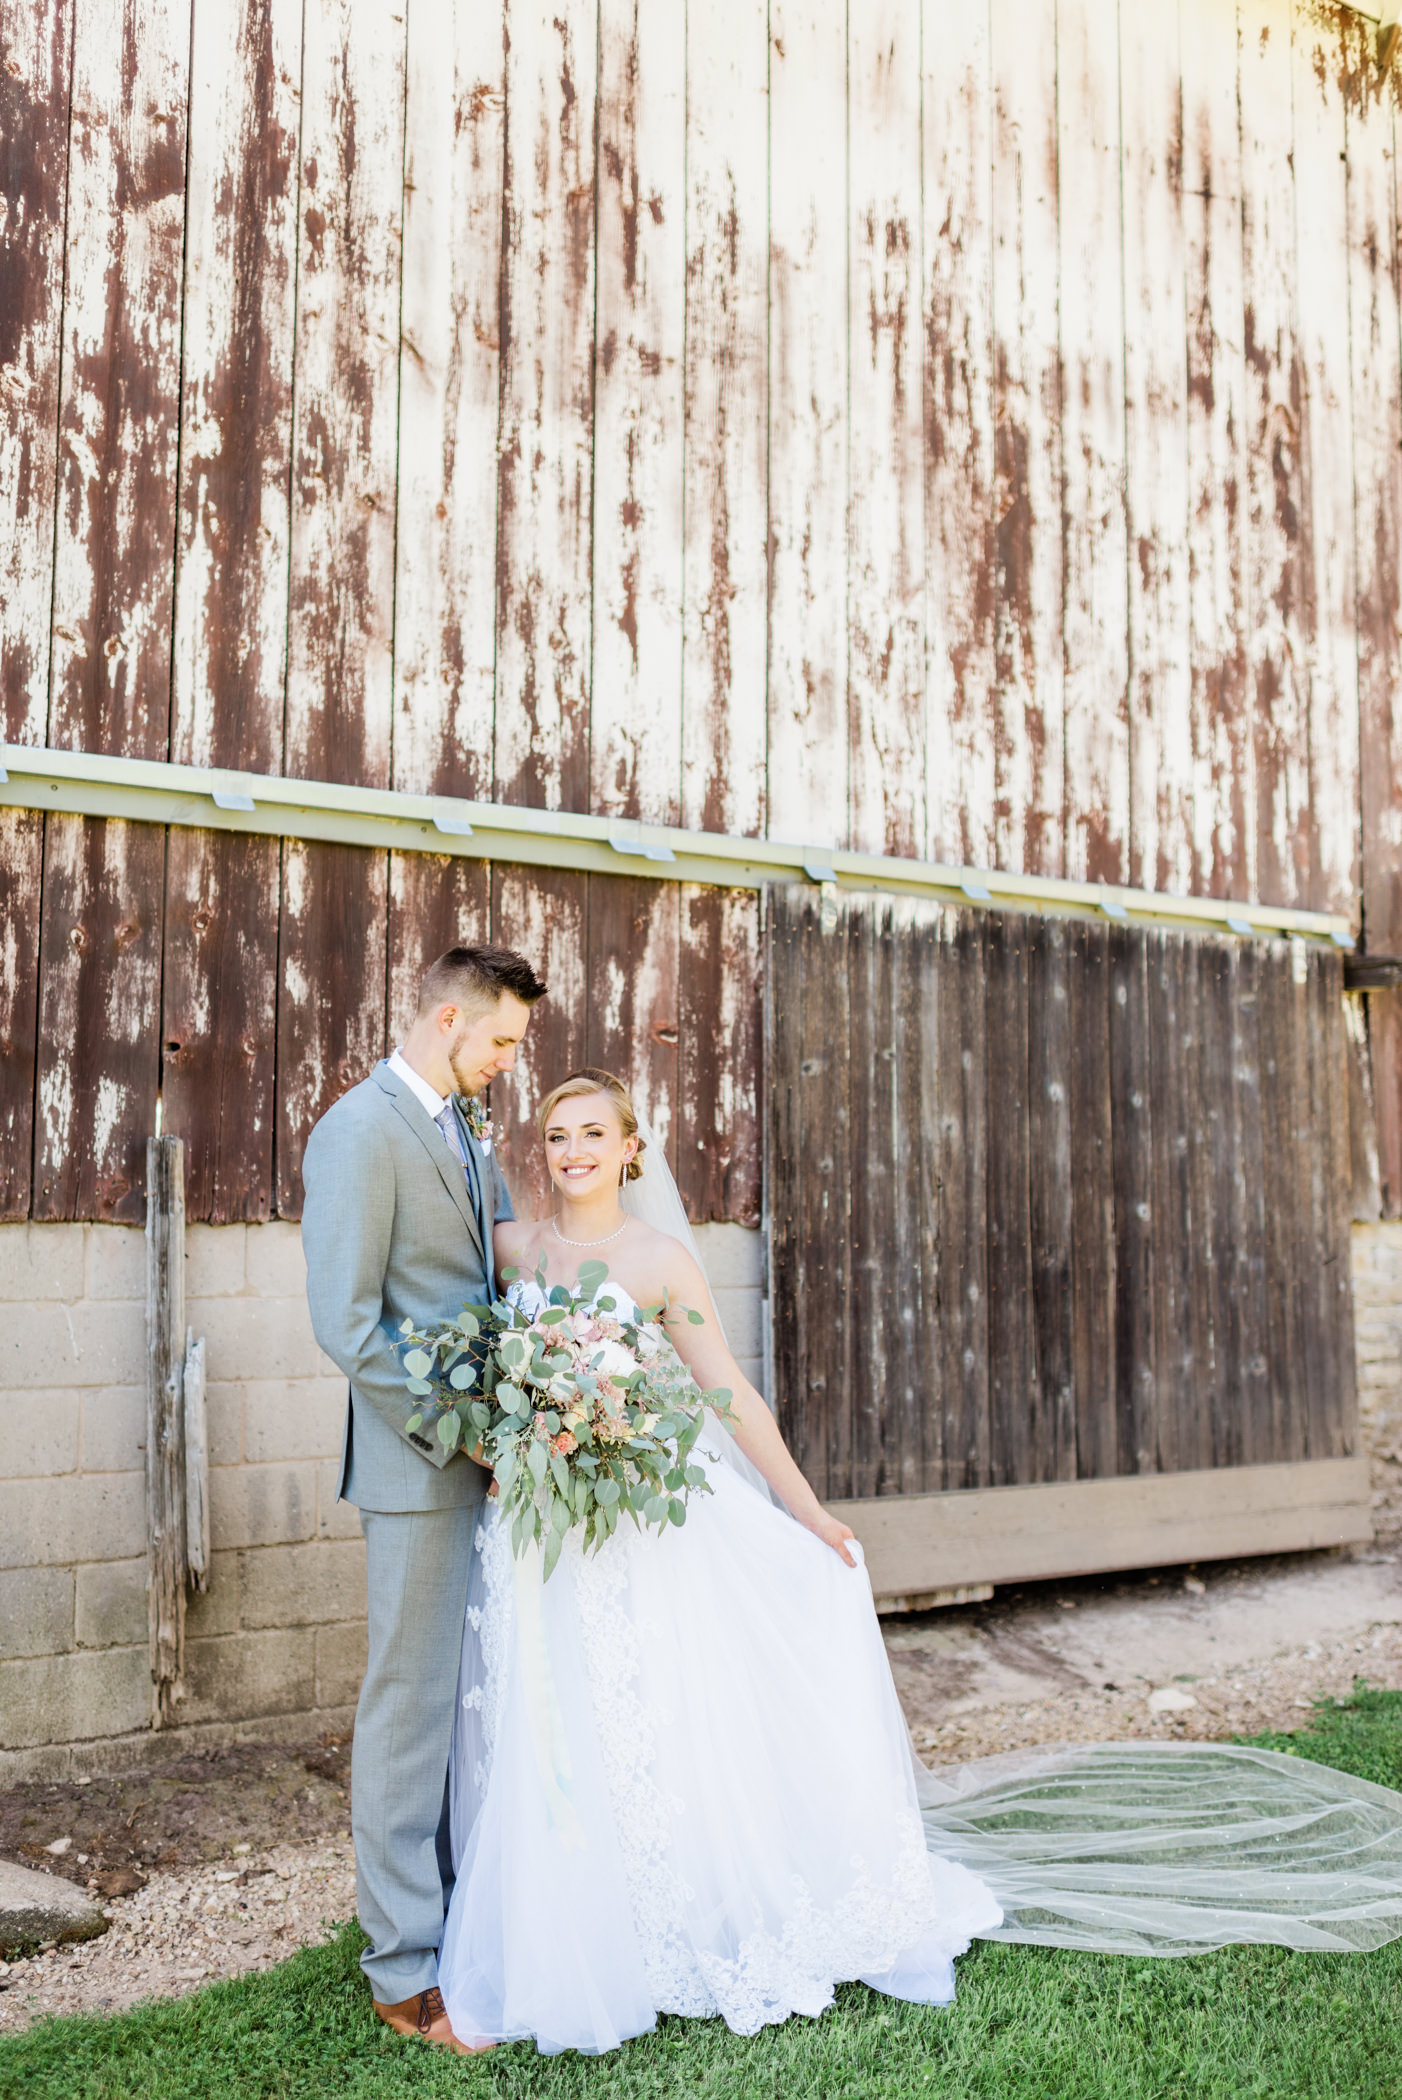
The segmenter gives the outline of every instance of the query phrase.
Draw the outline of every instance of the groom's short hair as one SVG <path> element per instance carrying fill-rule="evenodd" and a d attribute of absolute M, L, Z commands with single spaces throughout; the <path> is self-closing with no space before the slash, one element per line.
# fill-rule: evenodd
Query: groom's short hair
<path fill-rule="evenodd" d="M 419 993 L 418 1012 L 421 1017 L 448 1003 L 454 1004 L 471 1018 L 490 1011 L 504 992 L 509 992 L 530 1007 L 546 995 L 547 986 L 527 961 L 513 950 L 489 946 L 455 946 L 436 959 L 425 972 Z"/>

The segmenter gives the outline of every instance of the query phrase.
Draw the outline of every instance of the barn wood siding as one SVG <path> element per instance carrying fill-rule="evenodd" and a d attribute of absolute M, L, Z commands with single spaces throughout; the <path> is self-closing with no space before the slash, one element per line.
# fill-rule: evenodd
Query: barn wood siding
<path fill-rule="evenodd" d="M 1369 25 L 1328 0 L 1182 0 L 1165 12 L 1094 0 L 1032 10 L 893 0 L 875 6 L 495 0 L 474 9 L 268 0 L 59 0 L 43 11 L 0 0 L 4 299 L 0 299 L 0 641 L 6 734 L 31 741 L 693 822 L 709 827 L 1360 911 L 1369 947 L 1402 950 L 1402 740 L 1396 727 L 1399 357 L 1395 84 L 1376 72 Z M 258 1216 L 271 1196 L 266 1108 L 266 957 L 276 948 L 278 1027 L 310 1060 L 273 1116 L 288 1151 L 312 1101 L 386 1035 L 415 882 L 380 872 L 318 852 L 222 849 L 194 834 L 164 857 L 120 825 L 84 846 L 15 826 L 14 933 L 4 964 L 5 1117 L 49 1193 L 12 1173 L 5 1202 L 82 1205 L 123 1178 L 154 1083 L 210 1124 L 211 1216 Z M 683 899 L 650 904 L 630 1016 L 722 999 L 727 1061 L 715 1081 L 647 1032 L 629 1046 L 697 1204 L 754 1202 L 743 1141 L 722 1171 L 687 1150 L 724 1095 L 754 1127 L 754 1029 L 713 975 L 741 926 Z M 85 869 L 183 942 L 161 1000 L 106 1025 L 140 975 L 61 957 L 40 926 L 99 921 Z M 1367 1013 L 1382 1206 L 1402 1210 L 1402 994 L 1374 994 Z M 118 1116 L 99 1172 L 53 1106 L 83 1097 Z M 40 1090 L 27 1041 L 31 997 L 83 1037 L 47 1048 Z M 348 943 L 320 1018 L 305 985 L 322 928 Z M 246 955 L 254 988 L 213 982 Z M 421 878 L 426 924 L 452 915 Z"/>
<path fill-rule="evenodd" d="M 858 1497 L 1158 1473 L 1336 1458 L 1351 1452 L 1355 1428 L 1348 1267 L 1345 1051 L 1338 955 L 1284 940 L 1242 947 L 1222 937 L 1017 913 L 984 916 L 910 900 L 847 896 L 827 931 L 817 901 L 792 888 L 771 898 L 766 1048 L 773 1092 L 767 1163 L 773 1249 L 770 1281 L 778 1410 L 796 1455 L 828 1497 Z M 907 1163 L 915 1153 L 939 1161 L 938 1198 L 926 1208 Z M 930 1301 L 938 1304 L 938 1347 L 915 1349 Z M 1083 1030 L 1087 1055 L 1071 1055 L 1072 1029 Z"/>

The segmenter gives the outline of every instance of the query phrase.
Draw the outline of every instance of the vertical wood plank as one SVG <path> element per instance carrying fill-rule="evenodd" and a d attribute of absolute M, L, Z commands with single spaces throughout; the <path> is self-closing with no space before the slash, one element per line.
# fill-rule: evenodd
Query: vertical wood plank
<path fill-rule="evenodd" d="M 591 628 L 595 139 L 598 13 L 592 0 L 512 0 L 507 48 L 501 323 L 501 404 L 497 506 L 497 657 L 494 767 L 497 799 L 580 811 L 588 807 Z"/>
<path fill-rule="evenodd" d="M 1307 634 L 1303 625 L 1308 578 L 1301 541 L 1304 495 L 1300 458 L 1305 377 L 1296 324 L 1295 192 L 1292 177 L 1290 0 L 1239 0 L 1246 396 L 1245 415 L 1247 474 L 1244 543 L 1248 621 L 1249 712 L 1252 725 L 1256 832 L 1252 892 L 1266 902 L 1305 902 L 1308 869 L 1299 862 L 1309 836 L 1309 735 Z"/>
<path fill-rule="evenodd" d="M 761 1212 L 760 1139 L 760 1092 L 762 1084 L 761 941 L 759 892 L 723 890 L 710 885 L 681 885 L 679 903 L 678 1069 L 676 1103 L 676 1172 L 680 1192 L 693 1222 L 726 1221 L 758 1225 Z"/>
<path fill-rule="evenodd" d="M 1296 982 L 1291 966 L 1294 943 L 1273 942 L 1259 963 L 1258 1015 L 1263 1156 L 1262 1204 L 1264 1213 L 1267 1341 L 1270 1395 L 1270 1449 L 1260 1455 L 1282 1461 L 1303 1455 L 1306 1438 L 1307 1369 L 1301 1269 L 1309 1227 L 1309 1173 L 1308 1090 L 1301 1099 L 1299 1063 L 1305 1024 L 1305 983 Z"/>
<path fill-rule="evenodd" d="M 985 930 L 987 1083 L 990 1103 L 996 1105 L 987 1125 L 987 1197 L 990 1479 L 993 1486 L 1035 1480 L 1045 1442 L 1045 1410 L 1035 1343 L 1029 1175 L 1028 962 L 1026 930 L 1021 913 L 990 914 Z"/>
<path fill-rule="evenodd" d="M 586 1050 L 588 1063 L 615 1072 L 630 1090 L 639 1116 L 650 1124 L 655 1144 L 675 1160 L 678 1023 L 679 886 L 642 877 L 591 876 L 589 881 L 588 996 L 586 1003 Z"/>
<path fill-rule="evenodd" d="M 1187 317 L 1183 212 L 1183 95 L 1177 9 L 1136 7 L 1123 0 L 1120 9 L 1120 169 L 1124 227 L 1125 439 L 1129 661 L 1130 880 L 1145 887 L 1187 893 L 1197 889 L 1188 596 L 1188 546 Z"/>
<path fill-rule="evenodd" d="M 987 1485 L 991 1481 L 988 1207 L 987 1022 L 984 989 L 984 920 L 970 909 L 947 913 L 941 924 L 940 998 L 938 1008 L 940 1316 L 943 1344 L 940 1386 L 943 1404 L 943 1487 L 950 1489 Z"/>
<path fill-rule="evenodd" d="M 1181 1006 L 1181 1129 L 1186 1139 L 1184 1262 L 1188 1279 L 1184 1345 L 1193 1364 L 1190 1388 L 1185 1396 L 1179 1442 L 1180 1463 L 1192 1469 L 1206 1468 L 1214 1464 L 1214 1419 L 1222 1384 L 1219 1351 L 1221 1276 L 1214 1245 L 1214 1157 L 1223 1142 L 1223 1096 L 1229 1092 L 1229 1074 L 1212 1063 L 1213 1010 L 1223 1007 L 1223 939 L 1194 937 L 1182 939 Z"/>
<path fill-rule="evenodd" d="M 44 820 L 43 813 L 8 809 L 0 814 L 0 1220 L 21 1219 L 27 1215 L 31 1199 L 37 1036 L 38 988 Z"/>
<path fill-rule="evenodd" d="M 1222 1392 L 1235 1420 L 1223 1428 L 1223 1447 L 1231 1453 L 1228 1463 L 1245 1464 L 1270 1461 L 1274 1445 L 1274 1417 L 1270 1375 L 1262 1035 L 1260 1009 L 1263 980 L 1271 959 L 1264 943 L 1242 942 L 1235 955 L 1234 983 L 1228 1011 L 1230 1071 L 1234 1081 L 1235 1140 L 1221 1242 L 1226 1288 L 1222 1296 L 1231 1306 L 1232 1347 Z"/>
<path fill-rule="evenodd" d="M 1073 1177 L 1071 1132 L 1073 1043 L 1070 1000 L 1071 930 L 1068 920 L 1044 918 L 1030 922 L 1027 946 L 1027 1081 L 1031 1300 L 1038 1389 L 1042 1410 L 1033 1477 L 1042 1480 L 1075 1478 L 1077 1448 L 1073 1370 Z"/>
<path fill-rule="evenodd" d="M 1237 11 L 1214 0 L 1180 0 L 1183 119 L 1183 219 L 1187 312 L 1188 583 L 1195 880 L 1209 895 L 1249 898 L 1255 879 L 1254 751 L 1247 686 L 1247 625 L 1244 534 L 1248 487 L 1244 446 L 1247 410 L 1243 325 L 1242 148 L 1238 98 Z"/>
<path fill-rule="evenodd" d="M 388 883 L 388 1045 L 401 1045 L 416 1013 L 420 985 L 427 966 L 453 946 L 484 944 L 489 938 L 491 899 L 491 865 L 483 859 L 395 852 L 390 855 Z"/>
<path fill-rule="evenodd" d="M 1135 929 L 1112 925 L 1109 936 L 1109 1026 L 1112 1160 L 1116 1246 L 1114 1317 L 1115 1380 L 1118 1467 L 1121 1473 L 1154 1471 L 1157 1466 L 1156 1377 L 1153 1310 L 1154 1290 L 1152 1123 L 1147 959 L 1142 935 Z"/>
<path fill-rule="evenodd" d="M 992 138 L 991 62 L 988 10 L 949 0 L 923 0 L 922 31 L 924 505 L 926 666 L 927 858 L 990 868 L 995 864 L 996 743 L 991 712 L 995 683 L 994 614 L 997 563 L 994 520 Z"/>
<path fill-rule="evenodd" d="M 193 10 L 183 323 L 178 532 L 176 549 L 171 754 L 176 763 L 281 772 L 288 605 L 289 510 L 302 10 L 297 0 L 240 0 L 236 6 L 197 0 Z M 188 1132 L 187 1170 L 196 1176 L 194 1135 Z M 258 903 L 276 919 L 275 892 Z M 189 1214 L 203 1216 L 192 1190 Z"/>
<path fill-rule="evenodd" d="M 190 1218 L 215 1223 L 267 1219 L 272 1212 L 273 1180 L 279 849 L 276 839 L 172 827 L 168 835 L 160 1023 L 164 1129 L 185 1139 L 186 1209 Z"/>
<path fill-rule="evenodd" d="M 944 1015 L 957 996 L 945 967 L 948 956 L 945 909 L 922 908 L 917 913 L 911 952 L 902 965 L 900 1034 L 903 1096 L 907 1103 L 901 1149 L 905 1186 L 902 1200 L 909 1212 L 912 1254 L 920 1279 L 918 1321 L 912 1341 L 921 1381 L 920 1475 L 910 1481 L 909 1491 L 938 1492 L 946 1486 L 949 1409 L 945 1385 L 950 1351 L 945 1302 L 947 1284 L 952 1278 L 951 1309 L 958 1309 L 963 1252 L 946 1244 L 943 1173 L 946 1157 L 941 1109 L 945 1078 L 940 1059 L 947 1040 Z"/>
<path fill-rule="evenodd" d="M 997 754 L 993 863 L 1001 868 L 1058 875 L 1065 869 L 1062 487 L 1062 368 L 1059 344 L 1059 203 L 1056 18 L 1054 10 L 1025 11 L 1008 0 L 990 0 L 994 127 L 992 176 L 995 475 L 997 534 L 994 748 Z"/>
<path fill-rule="evenodd" d="M 1353 1311 L 1351 1165 L 1349 1151 L 1349 1100 L 1347 1084 L 1347 1010 L 1354 1002 L 1342 999 L 1342 960 L 1325 952 L 1313 958 L 1311 993 L 1316 1011 L 1311 1040 L 1311 1113 L 1328 1135 L 1322 1166 L 1323 1194 L 1316 1226 L 1320 1255 L 1317 1274 L 1327 1355 L 1321 1405 L 1312 1401 L 1312 1435 L 1319 1435 L 1319 1455 L 1350 1455 L 1357 1447 L 1356 1342 Z"/>
<path fill-rule="evenodd" d="M 1121 1470 L 1116 1392 L 1115 1311 L 1118 1298 L 1113 1132 L 1111 1123 L 1110 968 L 1109 927 L 1078 918 L 1069 927 L 1068 981 L 1070 1034 L 1075 1049 L 1070 1078 L 1072 1332 L 1071 1349 L 1076 1427 L 1076 1474 L 1082 1478 L 1110 1477 Z"/>
<path fill-rule="evenodd" d="M 385 1052 L 387 855 L 342 844 L 283 840 L 276 1060 L 278 1078 L 275 1136 L 275 1186 L 278 1215 L 299 1218 L 302 1204 L 301 1162 L 312 1124 L 349 1088 L 365 1078 Z"/>
<path fill-rule="evenodd" d="M 686 22 L 684 0 L 601 0 L 596 263 L 592 706 L 590 719 L 591 807 L 602 813 L 673 824 L 678 821 L 681 785 L 683 404 L 685 309 Z"/>
<path fill-rule="evenodd" d="M 1200 1112 L 1201 1102 L 1189 1093 L 1187 1081 L 1194 1050 L 1190 994 L 1184 980 L 1184 937 L 1159 929 L 1146 929 L 1142 937 L 1147 953 L 1147 1004 L 1152 1108 L 1150 1133 L 1151 1175 L 1152 1304 L 1156 1467 L 1163 1471 L 1182 1470 L 1194 1464 L 1196 1394 L 1203 1371 L 1193 1353 L 1192 1300 L 1194 1229 L 1190 1200 L 1190 1120 Z"/>
<path fill-rule="evenodd" d="M 503 1 L 456 8 L 450 0 L 414 0 L 407 10 L 403 288 L 400 318 L 398 478 L 395 571 L 393 783 L 397 788 L 491 799 L 495 662 L 497 449 L 506 27 Z"/>
<path fill-rule="evenodd" d="M 1110 318 L 1125 313 L 1124 257 L 1120 217 L 1120 159 L 1117 28 L 1105 10 L 1081 7 L 1056 10 L 1056 107 L 1058 141 L 1063 572 L 1066 872 L 1076 878 L 1116 882 L 1129 879 L 1131 776 L 1125 507 L 1125 334 Z"/>
<path fill-rule="evenodd" d="M 70 138 L 49 742 L 64 748 L 164 759 L 168 752 L 176 449 L 179 418 L 180 306 L 190 14 L 155 0 L 76 0 Z"/>
<path fill-rule="evenodd" d="M 770 836 L 830 847 L 846 844 L 849 828 L 847 726 L 846 507 L 849 484 L 847 252 L 846 153 L 846 8 L 842 0 L 770 0 L 769 545 L 768 819 Z"/>
<path fill-rule="evenodd" d="M 899 1484 L 901 1441 L 911 1399 L 901 1375 L 908 1366 L 896 1332 L 902 1301 L 909 1305 L 910 1278 L 898 1275 L 892 1230 L 896 1209 L 896 1110 L 894 1017 L 892 1009 L 893 935 L 891 905 L 884 899 L 850 913 L 848 925 L 849 1069 L 851 1076 L 851 1312 L 854 1333 L 862 1337 L 859 1369 L 852 1392 L 852 1493 L 865 1497 L 893 1491 Z"/>
<path fill-rule="evenodd" d="M 548 984 L 548 997 L 534 1009 L 513 1073 L 494 1083 L 490 1099 L 501 1159 L 519 1217 L 545 1216 L 553 1209 L 552 1191 L 534 1121 L 541 1101 L 552 1086 L 586 1062 L 586 1005 L 595 996 L 588 969 L 588 877 L 580 873 L 493 864 L 491 879 L 491 937 L 495 943 L 521 952 Z"/>
<path fill-rule="evenodd" d="M 927 835 L 924 729 L 924 552 L 921 355 L 921 65 L 919 12 L 906 0 L 871 0 L 848 12 L 847 82 L 849 162 L 847 207 L 849 408 L 848 631 L 849 838 L 855 850 L 919 856 Z"/>
<path fill-rule="evenodd" d="M 0 261 L 0 486 L 6 493 L 0 512 L 0 597 L 6 612 L 0 627 L 0 731 L 8 742 L 44 743 L 48 710 L 69 120 L 73 0 L 38 8 L 29 0 L 6 0 L 0 11 Z"/>
<path fill-rule="evenodd" d="M 1368 999 L 1368 1032 L 1374 1090 L 1379 1175 L 1382 1212 L 1386 1219 L 1402 1218 L 1402 991 L 1388 990 L 1371 994 Z"/>
<path fill-rule="evenodd" d="M 1371 158 L 1390 191 L 1393 173 L 1382 153 L 1391 111 L 1383 110 L 1372 143 L 1364 131 L 1354 144 L 1345 131 L 1350 70 L 1365 70 L 1370 87 L 1377 75 L 1372 28 L 1342 6 L 1318 7 L 1295 0 L 1293 48 L 1296 291 L 1304 381 L 1301 449 L 1309 695 L 1308 808 L 1301 816 L 1307 835 L 1296 844 L 1303 898 L 1316 909 L 1354 913 L 1359 882 L 1359 667 L 1356 625 L 1355 484 L 1350 386 L 1351 290 L 1349 160 L 1357 161 L 1360 180 Z M 1394 326 L 1382 356 L 1398 384 L 1399 340 Z M 1348 66 L 1349 47 L 1356 47 L 1361 67 Z"/>
<path fill-rule="evenodd" d="M 766 809 L 766 675 L 768 95 L 768 0 L 689 0 L 686 13 L 686 262 L 682 768 L 681 823 L 689 828 L 762 836 Z"/>
<path fill-rule="evenodd" d="M 883 1291 L 890 1367 L 887 1404 L 893 1417 L 889 1442 L 893 1448 L 886 1479 L 888 1492 L 922 1492 L 931 1468 L 941 1462 L 938 1314 L 933 1302 L 938 1275 L 937 1137 L 928 1111 L 935 1101 L 938 993 L 927 968 L 940 911 L 924 900 L 902 899 L 892 903 L 891 984 L 891 1120 L 885 1137 L 892 1165 L 892 1218 L 888 1233 L 890 1251 Z"/>
<path fill-rule="evenodd" d="M 765 1287 L 769 1332 L 770 1401 L 797 1462 L 804 1468 L 810 1441 L 804 1420 L 804 1386 L 799 1336 L 802 1296 L 798 1281 L 801 1253 L 799 1209 L 802 1174 L 802 1078 L 791 1050 L 793 1026 L 798 1018 L 787 997 L 790 984 L 801 981 L 793 962 L 800 935 L 783 889 L 778 885 L 765 892 L 762 918 L 764 1059 L 766 1076 L 762 1115 Z"/>
<path fill-rule="evenodd" d="M 357 7 L 352 0 L 328 0 L 306 11 L 301 86 L 300 192 L 290 558 L 291 625 L 286 696 L 286 770 L 292 775 L 384 787 L 391 781 L 392 651 L 404 121 L 404 20 L 378 8 Z M 292 1190 L 279 1164 L 280 1191 Z"/>
<path fill-rule="evenodd" d="M 41 1219 L 86 1218 L 133 1224 L 143 1218 L 145 1137 L 152 1128 L 160 1068 L 150 1020 L 159 1013 L 165 833 L 157 826 L 51 815 L 46 825 L 40 961 L 33 1215 Z"/>

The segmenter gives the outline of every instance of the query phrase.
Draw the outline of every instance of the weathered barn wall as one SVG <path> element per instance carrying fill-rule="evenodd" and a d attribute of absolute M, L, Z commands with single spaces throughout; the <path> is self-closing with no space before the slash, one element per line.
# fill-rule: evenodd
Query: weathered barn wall
<path fill-rule="evenodd" d="M 145 1253 L 142 1233 L 111 1224 L 0 1225 L 0 1781 L 86 1757 L 92 1744 L 106 1767 L 123 1755 L 170 1754 L 170 1731 L 151 1735 L 144 1495 L 145 1375 Z M 176 1728 L 203 1740 L 246 1723 L 307 1735 L 349 1723 L 364 1663 L 364 1566 L 358 1513 L 334 1499 L 346 1385 L 317 1349 L 307 1316 L 298 1228 L 276 1221 L 262 1226 L 191 1227 L 186 1240 L 187 1317 L 207 1349 L 213 1566 L 210 1590 L 188 1602 L 185 1698 Z M 722 1318 L 749 1377 L 760 1384 L 759 1233 L 725 1225 L 700 1231 Z"/>
<path fill-rule="evenodd" d="M 1374 950 L 1402 950 L 1398 443 L 1401 439 L 1394 82 L 1376 69 L 1370 23 L 1322 0 L 1041 0 L 874 0 L 482 0 L 0 0 L 0 605 L 4 734 L 29 742 L 501 799 L 1351 912 Z M 233 1219 L 296 1212 L 298 1151 L 310 1117 L 378 1052 L 427 936 L 483 920 L 482 872 L 352 849 L 3 813 L 0 1102 L 6 1216 L 131 1217 L 157 1085 L 196 1162 L 193 1215 Z M 693 1110 L 739 1156 L 752 1072 L 711 1084 L 672 993 L 754 1041 L 753 971 L 724 901 L 642 884 L 603 913 L 627 932 L 626 990 L 584 935 L 578 881 L 520 881 L 501 926 L 555 931 L 570 999 L 608 979 L 608 1046 L 677 1133 L 683 1183 L 697 1216 L 752 1216 L 753 1182 L 690 1169 L 679 1125 Z M 1370 1000 L 1383 1196 L 1402 1208 L 1402 993 Z"/>

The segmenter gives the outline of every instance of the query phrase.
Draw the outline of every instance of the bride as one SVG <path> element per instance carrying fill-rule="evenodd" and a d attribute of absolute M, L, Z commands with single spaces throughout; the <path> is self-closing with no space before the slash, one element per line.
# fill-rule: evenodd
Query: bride
<path fill-rule="evenodd" d="M 600 1294 L 629 1309 L 666 1303 L 662 1330 L 702 1388 L 730 1390 L 734 1435 L 710 1415 L 699 1446 L 712 1492 L 692 1498 L 684 1526 L 640 1534 L 625 1526 L 587 1557 L 573 1532 L 548 1583 L 537 1555 L 518 1560 L 490 1503 L 476 1530 L 450 1776 L 455 1883 L 439 1954 L 439 1983 L 454 2033 L 466 2043 L 533 2037 L 541 2050 L 599 2052 L 652 2028 L 659 2013 L 722 2016 L 737 2033 L 825 2008 L 844 1979 L 925 2004 L 953 1999 L 953 1962 L 976 1935 L 1170 1954 L 1251 1938 L 1304 1946 L 1369 1947 L 1402 1932 L 1402 1800 L 1322 1767 L 1233 1746 L 1133 1744 L 1027 1756 L 938 1780 L 917 1766 L 893 1686 L 858 1541 L 817 1502 L 764 1403 L 731 1357 L 666 1164 L 646 1142 L 625 1087 L 608 1072 L 583 1070 L 548 1094 L 539 1124 L 557 1204 L 546 1219 L 497 1225 L 496 1261 L 526 1311 L 542 1302 L 535 1274 L 573 1287 L 582 1262 L 608 1262 Z"/>

